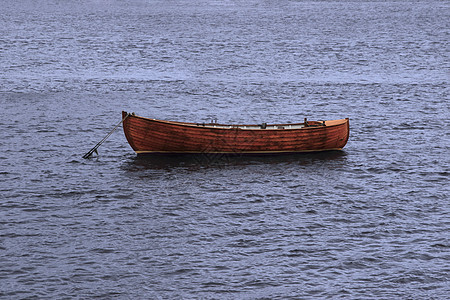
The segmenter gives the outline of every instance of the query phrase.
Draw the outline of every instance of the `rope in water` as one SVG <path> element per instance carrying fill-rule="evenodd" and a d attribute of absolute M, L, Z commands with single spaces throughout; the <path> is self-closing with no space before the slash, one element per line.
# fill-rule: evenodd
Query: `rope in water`
<path fill-rule="evenodd" d="M 88 152 L 81 158 L 88 159 L 94 152 L 97 154 L 98 154 L 97 149 L 115 130 L 122 124 L 129 115 L 130 114 L 127 114 L 109 133 L 99 142 Z"/>

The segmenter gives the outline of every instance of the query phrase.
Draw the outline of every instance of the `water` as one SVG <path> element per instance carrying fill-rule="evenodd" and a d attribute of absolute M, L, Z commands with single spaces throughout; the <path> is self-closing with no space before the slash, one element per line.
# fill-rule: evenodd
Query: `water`
<path fill-rule="evenodd" d="M 174 299 L 181 298 L 248 299 L 261 298 L 446 299 L 449 294 L 449 97 L 450 9 L 447 1 L 375 2 L 318 1 L 4 1 L 0 10 L 0 195 L 0 298 L 123 298 Z M 307 119 L 351 118 L 351 137 L 343 152 L 271 157 L 223 157 L 218 155 L 178 158 L 139 158 L 134 154 L 119 129 L 99 148 L 100 156 L 87 160 L 80 158 L 119 122 L 121 110 L 163 119 L 202 122 L 215 118 L 224 123 L 298 122 Z"/>

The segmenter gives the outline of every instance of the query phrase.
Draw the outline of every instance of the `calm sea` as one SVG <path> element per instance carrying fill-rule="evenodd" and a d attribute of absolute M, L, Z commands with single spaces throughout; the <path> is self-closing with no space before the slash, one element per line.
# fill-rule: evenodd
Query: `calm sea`
<path fill-rule="evenodd" d="M 0 299 L 40 298 L 197 299 L 299 299 L 322 298 L 367 299 L 448 299 L 450 266 L 449 148 L 450 6 L 449 1 L 360 1 L 216 0 L 130 1 L 1 0 L 0 13 Z M 99 155 L 87 160 L 81 158 L 119 122 L 123 110 L 154 118 L 198 122 L 216 119 L 223 123 L 302 122 L 306 116 L 310 121 L 350 117 L 351 135 L 344 151 L 315 154 L 268 157 L 223 157 L 216 155 L 175 158 L 138 158 L 127 143 L 120 127 L 99 149 Z"/>

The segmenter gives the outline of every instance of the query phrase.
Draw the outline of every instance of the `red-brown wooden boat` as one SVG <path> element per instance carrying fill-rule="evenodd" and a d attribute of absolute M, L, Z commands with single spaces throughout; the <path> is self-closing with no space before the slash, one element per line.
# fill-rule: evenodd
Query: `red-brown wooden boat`
<path fill-rule="evenodd" d="M 137 154 L 179 154 L 212 153 L 235 154 L 277 154 L 334 150 L 341 150 L 347 143 L 349 136 L 349 119 L 322 121 L 307 121 L 295 124 L 268 124 L 264 123 L 260 125 L 227 125 L 215 123 L 191 123 L 167 121 L 141 117 L 122 111 L 124 133 L 130 145 Z"/>

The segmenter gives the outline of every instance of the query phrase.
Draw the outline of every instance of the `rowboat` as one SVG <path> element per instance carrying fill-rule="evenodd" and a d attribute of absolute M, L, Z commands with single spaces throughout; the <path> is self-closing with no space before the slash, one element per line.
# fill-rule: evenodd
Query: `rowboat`
<path fill-rule="evenodd" d="M 280 154 L 336 150 L 341 150 L 347 143 L 349 136 L 349 119 L 321 121 L 309 121 L 305 119 L 303 123 L 289 124 L 276 124 L 232 125 L 220 124 L 216 122 L 206 123 L 194 123 L 167 121 L 143 117 L 123 111 L 122 116 L 124 133 L 129 144 L 138 155 L 147 154 L 189 154 L 212 153 L 235 154 Z"/>

